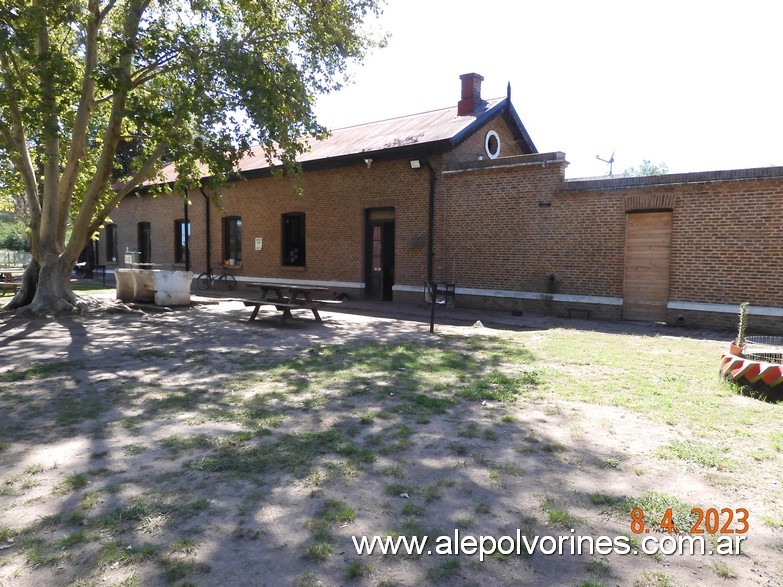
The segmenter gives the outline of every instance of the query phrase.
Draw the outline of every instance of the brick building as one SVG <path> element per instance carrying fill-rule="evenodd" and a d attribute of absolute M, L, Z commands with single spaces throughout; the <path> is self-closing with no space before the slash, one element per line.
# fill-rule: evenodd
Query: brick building
<path fill-rule="evenodd" d="M 783 249 L 775 228 L 783 213 L 783 167 L 637 178 L 565 180 L 566 159 L 563 153 L 538 153 L 509 98 L 482 99 L 480 75 L 461 75 L 461 96 L 455 107 L 337 130 L 302 157 L 301 196 L 290 178 L 271 177 L 264 157 L 247 157 L 239 167 L 246 180 L 231 184 L 219 209 L 201 189 L 180 197 L 128 196 L 111 215 L 112 222 L 102 233 L 98 260 L 111 268 L 122 265 L 123 250 L 140 250 L 142 262 L 179 266 L 198 273 L 227 261 L 237 279 L 321 285 L 354 297 L 404 302 L 421 301 L 426 280 L 455 283 L 459 305 L 613 319 L 628 319 L 733 328 L 740 301 L 751 301 L 751 327 L 757 331 L 779 330 L 783 322 L 783 294 L 777 286 Z"/>

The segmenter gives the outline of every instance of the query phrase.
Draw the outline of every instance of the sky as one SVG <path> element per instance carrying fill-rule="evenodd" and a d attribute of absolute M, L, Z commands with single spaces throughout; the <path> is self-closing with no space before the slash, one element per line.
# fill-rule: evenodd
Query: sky
<path fill-rule="evenodd" d="M 666 164 L 670 173 L 783 165 L 783 1 L 623 0 L 388 0 L 382 17 L 368 22 L 369 30 L 389 33 L 388 47 L 374 50 L 360 65 L 349 68 L 350 83 L 338 92 L 319 98 L 315 108 L 319 122 L 333 129 L 452 106 L 460 99 L 460 74 L 475 72 L 483 76 L 482 97 L 503 97 L 510 81 L 514 106 L 539 152 L 563 151 L 570 163 L 566 177 L 607 176 L 610 166 L 596 158 L 614 158 L 613 170 L 616 175 L 647 160 L 654 164 Z"/>

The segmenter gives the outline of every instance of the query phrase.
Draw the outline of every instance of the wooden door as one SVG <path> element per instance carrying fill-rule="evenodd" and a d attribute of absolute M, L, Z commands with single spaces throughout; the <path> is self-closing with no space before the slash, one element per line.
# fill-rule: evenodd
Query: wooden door
<path fill-rule="evenodd" d="M 665 321 L 667 316 L 667 304 L 669 296 L 669 281 L 672 219 L 672 212 L 627 213 L 624 281 L 623 296 L 623 317 L 628 320 L 651 321 Z"/>
<path fill-rule="evenodd" d="M 366 298 L 391 301 L 393 296 L 395 254 L 395 232 L 394 209 L 374 209 L 367 212 L 366 243 L 366 267 L 365 271 L 366 287 Z"/>
<path fill-rule="evenodd" d="M 146 264 L 151 263 L 151 224 L 148 222 L 140 222 L 138 225 L 138 239 L 139 263 L 144 263 Z"/>

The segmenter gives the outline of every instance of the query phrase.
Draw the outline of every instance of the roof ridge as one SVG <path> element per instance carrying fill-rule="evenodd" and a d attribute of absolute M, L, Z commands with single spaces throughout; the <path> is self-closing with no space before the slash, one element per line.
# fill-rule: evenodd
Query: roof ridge
<path fill-rule="evenodd" d="M 445 111 L 457 108 L 456 104 L 453 106 L 445 107 L 404 115 L 394 116 L 387 118 L 335 128 L 329 130 L 332 132 L 376 124 L 402 119 L 429 114 L 437 112 Z M 502 100 L 506 98 L 506 96 L 501 97 L 487 98 L 483 98 L 482 101 L 487 103 L 498 100 Z"/>

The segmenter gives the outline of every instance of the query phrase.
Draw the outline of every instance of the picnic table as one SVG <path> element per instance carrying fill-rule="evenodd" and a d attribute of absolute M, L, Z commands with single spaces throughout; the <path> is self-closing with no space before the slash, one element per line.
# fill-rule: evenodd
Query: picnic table
<path fill-rule="evenodd" d="M 313 297 L 316 293 L 329 291 L 327 287 L 292 284 L 287 284 L 260 282 L 251 282 L 244 284 L 248 287 L 261 289 L 261 294 L 258 299 L 248 299 L 242 300 L 246 307 L 253 307 L 253 311 L 248 321 L 255 320 L 262 305 L 274 306 L 283 313 L 280 318 L 281 324 L 293 316 L 291 311 L 295 309 L 308 309 L 312 311 L 316 321 L 323 322 L 318 311 L 335 301 L 317 300 Z"/>
<path fill-rule="evenodd" d="M 7 291 L 13 295 L 17 292 L 21 284 L 20 282 L 14 280 L 14 275 L 10 272 L 3 272 L 0 275 L 0 291 L 4 297 Z"/>

